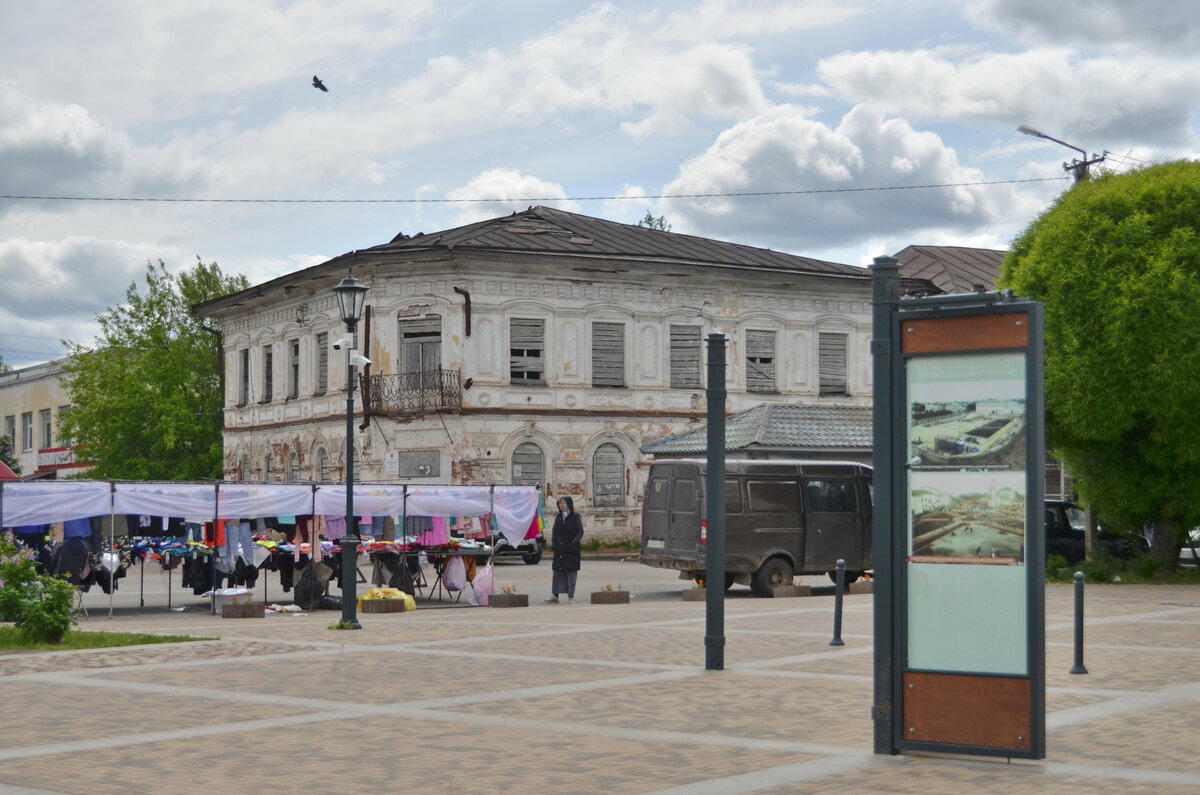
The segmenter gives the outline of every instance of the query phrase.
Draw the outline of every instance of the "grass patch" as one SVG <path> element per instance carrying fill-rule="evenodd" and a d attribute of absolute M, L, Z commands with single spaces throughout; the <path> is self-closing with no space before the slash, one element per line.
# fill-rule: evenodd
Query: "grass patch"
<path fill-rule="evenodd" d="M 136 633 L 68 630 L 59 644 L 38 643 L 27 641 L 13 625 L 0 626 L 0 654 L 28 651 L 54 651 L 105 648 L 152 644 L 175 643 L 205 640 L 212 640 L 206 637 L 175 635 L 159 635 Z"/>

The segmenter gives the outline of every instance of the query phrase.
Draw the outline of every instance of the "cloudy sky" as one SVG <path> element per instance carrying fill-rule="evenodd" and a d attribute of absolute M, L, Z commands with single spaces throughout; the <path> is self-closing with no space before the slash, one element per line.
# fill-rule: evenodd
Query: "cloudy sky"
<path fill-rule="evenodd" d="M 624 223 L 664 214 L 674 230 L 853 264 L 917 243 L 1003 247 L 1070 182 L 1061 165 L 1076 152 L 1015 132 L 1022 123 L 1092 152 L 1110 152 L 1106 166 L 1119 171 L 1196 154 L 1200 88 L 1200 14 L 1180 0 L 615 0 L 591 3 L 562 0 L 255 0 L 127 0 L 0 2 L 0 357 L 15 367 L 61 356 L 61 337 L 87 343 L 96 333 L 94 318 L 159 258 L 175 271 L 202 259 L 256 282 L 406 233 L 429 232 L 543 203 Z M 314 73 L 330 88 L 326 94 L 311 87 Z"/>

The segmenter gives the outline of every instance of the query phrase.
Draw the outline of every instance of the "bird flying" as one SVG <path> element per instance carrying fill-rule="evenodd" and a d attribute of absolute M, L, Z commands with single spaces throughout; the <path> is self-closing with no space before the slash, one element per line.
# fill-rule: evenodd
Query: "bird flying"
<path fill-rule="evenodd" d="M 327 88 L 318 76 L 314 75 L 312 81 L 313 87 L 318 89 L 323 92 L 328 92 Z"/>

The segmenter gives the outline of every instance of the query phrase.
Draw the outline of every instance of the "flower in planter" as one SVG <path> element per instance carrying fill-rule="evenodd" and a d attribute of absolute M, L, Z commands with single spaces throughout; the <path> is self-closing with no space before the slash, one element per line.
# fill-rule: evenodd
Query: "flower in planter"
<path fill-rule="evenodd" d="M 507 595 L 517 594 L 517 587 L 514 585 L 503 585 L 500 589 L 501 593 Z"/>

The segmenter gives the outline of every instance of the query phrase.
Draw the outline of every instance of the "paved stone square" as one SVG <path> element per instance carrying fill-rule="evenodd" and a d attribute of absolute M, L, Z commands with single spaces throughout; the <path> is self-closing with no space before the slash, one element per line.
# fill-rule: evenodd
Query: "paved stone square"
<path fill-rule="evenodd" d="M 159 606 L 121 608 L 111 620 L 94 602 L 82 629 L 189 633 L 214 639 L 194 643 L 80 652 L 0 656 L 0 793 L 295 792 L 645 793 L 974 792 L 1200 793 L 1200 586 L 1088 586 L 1085 676 L 1071 675 L 1073 626 L 1071 586 L 1047 586 L 1047 760 L 1033 761 L 872 753 L 872 595 L 846 597 L 842 647 L 829 647 L 832 597 L 757 600 L 732 591 L 726 606 L 726 671 L 704 671 L 705 603 L 680 600 L 678 583 L 661 580 L 641 584 L 636 564 L 585 564 L 595 577 L 639 583 L 631 605 L 615 605 L 542 605 L 534 585 L 547 567 L 507 572 L 525 577 L 534 607 L 503 610 L 431 603 L 411 614 L 361 615 L 362 631 L 330 630 L 340 614 L 325 612 L 228 621 L 192 607 L 178 613 Z"/>

